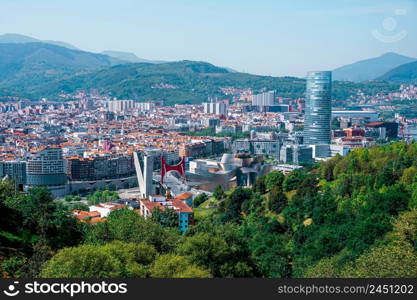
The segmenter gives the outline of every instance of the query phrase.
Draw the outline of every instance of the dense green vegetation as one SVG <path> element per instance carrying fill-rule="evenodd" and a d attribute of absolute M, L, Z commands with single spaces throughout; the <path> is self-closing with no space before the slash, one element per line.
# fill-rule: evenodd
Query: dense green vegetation
<path fill-rule="evenodd" d="M 19 96 L 24 96 L 36 91 L 38 87 L 50 82 L 62 79 L 80 72 L 96 70 L 98 68 L 111 66 L 121 62 L 121 61 L 107 56 L 88 52 L 70 49 L 45 43 L 28 43 L 22 44 L 4 43 L 0 43 L 0 96 L 14 95 Z M 6 94 L 7 91 L 12 94 Z"/>
<path fill-rule="evenodd" d="M 0 44 L 0 96 L 18 96 L 36 100 L 45 97 L 55 99 L 60 93 L 73 93 L 81 89 L 97 89 L 114 97 L 134 99 L 139 101 L 158 100 L 164 100 L 167 105 L 178 103 L 200 103 L 207 100 L 209 96 L 223 98 L 231 97 L 223 94 L 220 87 L 250 88 L 257 92 L 268 90 L 276 90 L 279 96 L 293 98 L 303 97 L 305 92 L 305 80 L 301 78 L 261 76 L 244 73 L 232 72 L 205 62 L 183 61 L 157 64 L 145 63 L 137 63 L 121 64 L 122 62 L 107 56 L 69 49 L 41 43 L 29 43 L 27 44 Z M 380 82 L 352 83 L 335 81 L 333 89 L 333 95 L 335 99 L 344 100 L 355 94 L 360 90 L 366 94 L 371 95 L 381 92 L 390 92 L 398 89 L 398 85 Z"/>
<path fill-rule="evenodd" d="M 105 277 L 254 277 L 417 277 L 417 144 L 393 143 L 369 149 L 357 149 L 345 157 L 336 157 L 304 171 L 296 171 L 286 176 L 274 171 L 259 178 L 253 188 L 237 188 L 228 192 L 217 187 L 213 196 L 219 205 L 207 215 L 198 217 L 195 224 L 184 234 L 180 234 L 169 213 L 147 220 L 130 210 L 114 211 L 109 216 L 107 222 L 94 225 L 80 224 L 68 215 L 64 208 L 53 201 L 45 189 L 34 189 L 27 195 L 14 194 L 13 186 L 6 182 L 0 183 L 0 255 L 3 276 L 89 277 L 93 274 Z M 205 197 L 196 201 L 201 204 Z"/>
<path fill-rule="evenodd" d="M 119 199 L 118 193 L 115 191 L 106 190 L 102 191 L 95 191 L 94 193 L 87 195 L 87 199 L 89 204 L 92 205 L 110 201 L 113 201 Z"/>
<path fill-rule="evenodd" d="M 206 100 L 208 96 L 228 97 L 221 93 L 220 87 L 251 88 L 256 92 L 263 90 L 276 90 L 278 94 L 283 97 L 296 98 L 303 97 L 305 92 L 305 80 L 292 77 L 281 77 L 261 76 L 242 73 L 230 73 L 225 69 L 216 67 L 210 64 L 202 62 L 184 61 L 160 64 L 130 64 L 120 65 L 72 77 L 40 86 L 36 93 L 38 95 L 56 95 L 62 91 L 70 94 L 78 89 L 97 88 L 115 97 L 134 99 L 141 101 L 146 101 L 150 99 L 164 99 L 168 105 L 178 103 L 200 103 Z M 350 95 L 355 95 L 359 89 L 366 94 L 372 95 L 378 92 L 390 92 L 398 89 L 398 85 L 394 84 L 377 82 L 358 83 L 344 82 L 334 82 L 333 94 L 336 99 L 346 100 Z M 172 87 L 162 87 L 161 84 L 166 84 Z"/>

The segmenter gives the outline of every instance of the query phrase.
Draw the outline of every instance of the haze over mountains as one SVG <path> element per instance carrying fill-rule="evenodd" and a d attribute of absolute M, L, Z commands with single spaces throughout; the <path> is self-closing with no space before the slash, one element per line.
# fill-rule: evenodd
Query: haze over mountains
<path fill-rule="evenodd" d="M 10 33 L 6 34 L 0 35 L 0 43 L 19 43 L 17 44 L 26 43 L 45 43 L 59 46 L 74 50 L 79 50 L 78 48 L 70 44 L 65 42 L 59 41 L 41 40 L 27 36 L 18 34 L 11 34 Z"/>
<path fill-rule="evenodd" d="M 164 63 L 168 61 L 154 60 L 150 60 L 137 57 L 136 54 L 130 52 L 116 51 L 107 50 L 100 53 L 102 54 L 128 62 L 135 63 L 156 63 L 154 64 L 160 63 Z"/>
<path fill-rule="evenodd" d="M 255 92 L 264 89 L 275 89 L 283 97 L 303 97 L 305 88 L 305 81 L 299 78 L 262 76 L 236 72 L 227 68 L 221 68 L 205 62 L 194 62 L 190 61 L 174 62 L 153 61 L 142 59 L 132 53 L 117 51 L 105 51 L 100 54 L 82 51 L 67 43 L 54 41 L 42 41 L 25 36 L 12 34 L 0 35 L 0 96 L 10 95 L 23 96 L 34 99 L 42 97 L 54 97 L 62 92 L 72 93 L 79 89 L 97 88 L 116 97 L 124 97 L 141 100 L 164 99 L 169 103 L 187 103 L 205 101 L 208 95 L 223 97 L 220 87 L 253 88 Z M 336 81 L 334 85 L 334 95 L 341 99 L 354 93 L 357 88 L 371 92 L 389 90 L 395 90 L 398 84 L 404 82 L 415 82 L 417 77 L 415 64 L 402 65 L 415 59 L 392 53 L 388 53 L 377 58 L 362 61 L 336 69 L 334 73 L 334 80 L 349 80 L 356 83 L 340 83 Z M 361 80 L 377 79 L 394 82 L 393 84 L 372 82 L 357 83 Z"/>
<path fill-rule="evenodd" d="M 417 60 L 417 58 L 408 57 L 395 53 L 390 52 L 382 55 L 378 57 L 364 60 L 340 67 L 333 71 L 333 79 L 346 81 L 359 82 L 371 80 L 374 80 L 382 76 L 386 73 L 395 68 L 400 66 Z"/>
<path fill-rule="evenodd" d="M 6 34 L 0 35 L 0 43 L 16 43 L 20 44 L 29 43 L 43 43 L 50 44 L 66 48 L 73 50 L 80 50 L 80 49 L 71 44 L 65 42 L 59 41 L 40 40 L 35 38 L 19 34 L 14 34 L 8 33 Z M 98 54 L 106 55 L 116 59 L 121 60 L 125 62 L 137 63 L 141 62 L 152 63 L 162 63 L 166 61 L 149 60 L 137 57 L 136 54 L 128 52 L 107 50 L 102 52 Z"/>
<path fill-rule="evenodd" d="M 400 66 L 391 70 L 382 76 L 377 79 L 379 80 L 402 83 L 412 83 L 416 84 L 417 82 L 417 61 L 413 61 L 415 62 L 408 63 Z"/>

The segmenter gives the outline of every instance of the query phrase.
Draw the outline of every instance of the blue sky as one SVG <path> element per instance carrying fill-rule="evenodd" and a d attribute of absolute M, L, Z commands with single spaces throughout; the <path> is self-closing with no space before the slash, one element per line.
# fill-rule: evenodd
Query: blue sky
<path fill-rule="evenodd" d="M 66 41 L 82 49 L 95 52 L 106 50 L 116 50 L 133 52 L 142 58 L 168 60 L 201 60 L 251 73 L 278 76 L 287 75 L 304 76 L 308 70 L 327 70 L 362 59 L 377 56 L 391 51 L 417 58 L 417 0 L 242 0 L 95 0 L 0 0 L 0 33 L 20 33 L 41 39 Z M 374 36 L 375 30 L 381 37 L 400 37 L 398 41 L 387 43 Z"/>

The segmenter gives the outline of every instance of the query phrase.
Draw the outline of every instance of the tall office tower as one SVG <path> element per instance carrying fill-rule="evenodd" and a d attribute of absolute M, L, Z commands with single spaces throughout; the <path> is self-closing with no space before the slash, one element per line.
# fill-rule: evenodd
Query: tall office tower
<path fill-rule="evenodd" d="M 63 160 L 62 149 L 60 148 L 45 148 L 32 156 L 28 161 L 27 166 L 27 185 L 32 186 L 54 186 L 65 185 L 67 181 L 66 166 L 64 158 Z"/>
<path fill-rule="evenodd" d="M 321 144 L 330 144 L 331 138 L 331 89 L 332 73 L 329 71 L 319 71 L 317 72 L 309 72 L 307 75 L 307 88 L 306 93 L 305 114 L 304 137 L 304 143 L 308 145 Z"/>
<path fill-rule="evenodd" d="M 262 94 L 253 95 L 252 101 L 252 105 L 255 106 L 272 106 L 277 103 L 275 103 L 275 91 L 268 91 L 270 92 L 260 93 Z"/>
<path fill-rule="evenodd" d="M 141 197 L 145 199 L 154 193 L 153 180 L 153 156 L 149 155 L 139 152 L 133 152 L 134 163 L 136 171 L 140 193 Z"/>

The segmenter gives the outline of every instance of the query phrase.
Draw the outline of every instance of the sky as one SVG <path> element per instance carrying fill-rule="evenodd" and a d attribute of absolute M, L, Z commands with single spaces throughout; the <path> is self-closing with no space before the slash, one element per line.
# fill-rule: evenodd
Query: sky
<path fill-rule="evenodd" d="M 395 52 L 417 58 L 417 0 L 208 0 L 67 0 L 0 0 L 0 33 L 18 33 L 44 40 L 56 40 L 68 42 L 83 50 L 97 52 L 112 50 L 132 52 L 142 58 L 167 61 L 190 60 L 206 61 L 221 66 L 232 68 L 238 71 L 270 76 L 304 76 L 308 70 L 330 70 L 356 61 L 381 55 L 387 52 Z"/>

